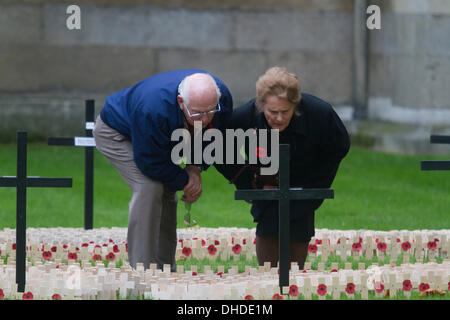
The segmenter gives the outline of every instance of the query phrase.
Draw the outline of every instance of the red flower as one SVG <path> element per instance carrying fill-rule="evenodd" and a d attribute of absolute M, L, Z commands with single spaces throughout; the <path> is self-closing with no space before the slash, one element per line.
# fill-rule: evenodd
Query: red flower
<path fill-rule="evenodd" d="M 384 286 L 383 283 L 379 282 L 375 282 L 374 285 L 376 292 L 382 292 L 384 290 Z"/>
<path fill-rule="evenodd" d="M 92 258 L 94 261 L 102 261 L 102 256 L 99 254 L 94 254 Z"/>
<path fill-rule="evenodd" d="M 195 272 L 192 272 L 192 276 L 197 276 L 197 272 L 193 271 Z"/>
<path fill-rule="evenodd" d="M 315 244 L 318 245 L 322 245 L 322 239 L 316 239 Z"/>
<path fill-rule="evenodd" d="M 352 250 L 356 251 L 360 251 L 362 248 L 362 246 L 360 242 L 356 243 L 353 243 L 352 248 Z"/>
<path fill-rule="evenodd" d="M 425 283 L 421 283 L 419 286 L 419 291 L 421 291 L 422 292 L 427 290 L 431 288 L 430 287 L 429 284 Z"/>
<path fill-rule="evenodd" d="M 327 286 L 324 284 L 319 284 L 318 286 L 317 293 L 322 296 L 324 296 L 327 292 Z"/>
<path fill-rule="evenodd" d="M 437 246 L 436 242 L 432 241 L 429 241 L 427 245 L 428 249 L 433 250 L 435 250 Z"/>
<path fill-rule="evenodd" d="M 87 243 L 82 243 L 81 247 L 82 246 L 83 247 L 87 247 L 90 245 Z"/>
<path fill-rule="evenodd" d="M 448 282 L 448 291 L 450 291 L 450 282 Z"/>
<path fill-rule="evenodd" d="M 47 260 L 51 259 L 52 255 L 53 254 L 49 251 L 44 251 L 42 254 L 42 258 L 46 260 Z"/>
<path fill-rule="evenodd" d="M 206 244 L 206 242 L 203 238 L 201 241 L 202 246 L 205 246 Z"/>
<path fill-rule="evenodd" d="M 282 300 L 283 299 L 281 295 L 279 294 L 274 294 L 272 298 L 272 300 Z"/>
<path fill-rule="evenodd" d="M 67 243 L 66 245 L 65 243 L 63 246 L 63 249 L 67 249 L 68 247 Z"/>
<path fill-rule="evenodd" d="M 16 250 L 16 243 L 13 243 L 12 246 L 12 250 Z"/>
<path fill-rule="evenodd" d="M 339 272 L 335 269 L 333 269 L 329 272 Z"/>
<path fill-rule="evenodd" d="M 56 294 L 53 294 L 51 298 L 53 299 L 51 300 L 62 300 L 62 298 L 60 294 L 54 293 Z"/>
<path fill-rule="evenodd" d="M 308 247 L 308 252 L 315 253 L 317 252 L 317 245 L 313 244 L 309 244 Z"/>
<path fill-rule="evenodd" d="M 115 253 L 119 253 L 120 251 L 120 250 L 117 244 L 116 243 L 113 247 L 113 252 Z"/>
<path fill-rule="evenodd" d="M 3 289 L 0 289 L 0 299 L 3 299 L 4 298 L 4 294 Z"/>
<path fill-rule="evenodd" d="M 68 259 L 71 260 L 77 260 L 77 258 L 78 258 L 76 253 L 73 253 L 69 252 L 68 255 Z"/>
<path fill-rule="evenodd" d="M 244 299 L 247 300 L 254 300 L 254 297 L 251 295 L 246 295 Z"/>
<path fill-rule="evenodd" d="M 296 285 L 291 285 L 289 289 L 289 295 L 293 296 L 297 296 L 298 294 L 298 286 Z"/>
<path fill-rule="evenodd" d="M 385 252 L 387 247 L 385 242 L 378 242 L 377 247 L 377 249 L 384 252 L 384 250 Z"/>
<path fill-rule="evenodd" d="M 56 246 L 52 246 L 51 248 L 51 252 L 56 252 L 57 251 L 57 247 Z"/>
<path fill-rule="evenodd" d="M 412 288 L 412 284 L 410 280 L 404 280 L 403 283 L 403 290 L 406 291 L 410 291 Z"/>
<path fill-rule="evenodd" d="M 214 243 L 216 246 L 220 245 L 220 241 L 219 240 L 215 240 Z"/>
<path fill-rule="evenodd" d="M 22 297 L 23 300 L 33 300 L 34 297 L 33 296 L 32 292 L 28 291 L 29 292 L 24 293 Z"/>
<path fill-rule="evenodd" d="M 223 273 L 224 272 L 218 272 L 217 275 L 221 277 L 222 277 Z"/>
<path fill-rule="evenodd" d="M 215 246 L 211 244 L 212 245 L 209 245 L 207 249 L 210 255 L 214 255 L 215 254 L 217 250 Z"/>
<path fill-rule="evenodd" d="M 401 246 L 403 251 L 406 251 L 410 249 L 411 247 L 411 245 L 409 241 L 406 241 L 402 243 Z"/>
<path fill-rule="evenodd" d="M 235 244 L 237 245 L 234 245 L 232 249 L 235 254 L 239 254 L 241 252 L 242 248 L 240 244 Z"/>
<path fill-rule="evenodd" d="M 346 294 L 353 294 L 355 291 L 355 284 L 353 283 L 347 283 L 346 289 L 344 290 L 348 293 Z"/>
<path fill-rule="evenodd" d="M 265 158 L 267 157 L 267 153 L 266 149 L 265 149 L 261 147 L 257 147 L 256 149 L 256 153 L 258 158 Z"/>
<path fill-rule="evenodd" d="M 110 252 L 110 253 L 106 255 L 105 259 L 108 261 L 113 261 L 115 258 L 115 254 L 112 252 Z"/>
<path fill-rule="evenodd" d="M 182 250 L 182 253 L 186 256 L 188 257 L 191 253 L 192 251 L 192 249 L 188 247 L 184 247 Z"/>
<path fill-rule="evenodd" d="M 401 242 L 401 239 L 400 238 L 396 238 L 396 242 L 399 243 Z"/>

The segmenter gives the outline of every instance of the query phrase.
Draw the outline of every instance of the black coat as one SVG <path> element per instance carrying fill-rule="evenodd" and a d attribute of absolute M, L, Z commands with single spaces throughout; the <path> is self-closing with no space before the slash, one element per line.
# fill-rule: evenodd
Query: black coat
<path fill-rule="evenodd" d="M 290 186 L 308 188 L 329 188 L 334 180 L 340 162 L 348 152 L 350 145 L 350 140 L 344 125 L 330 104 L 312 95 L 303 93 L 301 100 L 296 109 L 300 112 L 299 116 L 294 115 L 289 125 L 280 135 L 280 143 L 290 143 Z M 263 113 L 256 110 L 254 98 L 244 105 L 234 110 L 228 128 L 246 130 L 250 128 L 261 129 L 270 129 Z M 323 200 L 292 200 L 290 206 L 291 219 L 312 213 L 322 204 Z M 278 212 L 278 201 L 269 200 L 253 201 L 251 212 L 256 223 L 263 213 Z M 234 178 L 243 165 L 215 165 L 217 169 L 228 181 Z M 237 189 L 252 189 L 252 176 L 250 170 L 245 170 L 234 182 Z"/>

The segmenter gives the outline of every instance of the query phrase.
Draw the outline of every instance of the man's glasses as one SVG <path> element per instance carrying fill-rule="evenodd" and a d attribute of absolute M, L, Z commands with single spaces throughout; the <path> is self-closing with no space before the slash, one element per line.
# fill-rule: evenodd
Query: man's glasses
<path fill-rule="evenodd" d="M 204 115 L 208 115 L 213 114 L 221 110 L 220 102 L 219 102 L 215 109 L 205 112 L 200 112 L 192 114 L 190 112 L 188 107 L 186 105 L 186 109 L 188 114 L 190 118 L 199 118 L 203 116 Z"/>

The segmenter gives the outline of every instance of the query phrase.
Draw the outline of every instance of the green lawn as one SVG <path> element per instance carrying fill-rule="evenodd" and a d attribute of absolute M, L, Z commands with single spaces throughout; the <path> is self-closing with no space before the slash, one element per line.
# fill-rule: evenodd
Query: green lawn
<path fill-rule="evenodd" d="M 348 155 L 344 160 L 332 187 L 335 191 L 335 199 L 326 201 L 316 213 L 316 228 L 341 229 L 370 229 L 379 230 L 402 229 L 450 229 L 450 172 L 420 171 L 420 160 L 450 159 L 450 156 L 416 156 L 385 154 L 352 147 Z M 43 144 L 28 144 L 28 175 L 47 177 L 73 177 L 73 189 L 28 189 L 27 220 L 27 227 L 83 227 L 84 169 L 84 151 L 80 148 L 47 146 Z M 250 206 L 243 201 L 234 201 L 234 189 L 213 167 L 202 175 L 204 192 L 199 201 L 192 205 L 191 216 L 203 227 L 244 227 L 253 228 L 255 225 L 249 212 Z M 94 227 L 127 227 L 128 215 L 128 204 L 131 192 L 115 170 L 99 152 L 95 151 L 95 164 Z M 15 226 L 15 188 L 0 188 L 0 229 Z M 16 176 L 16 145 L 4 145 L 0 146 L 0 175 Z M 185 206 L 179 201 L 178 227 L 184 227 L 182 220 Z"/>

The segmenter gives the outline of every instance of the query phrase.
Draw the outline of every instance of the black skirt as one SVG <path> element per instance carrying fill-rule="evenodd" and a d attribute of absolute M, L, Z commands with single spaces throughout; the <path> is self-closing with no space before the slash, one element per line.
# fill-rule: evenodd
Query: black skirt
<path fill-rule="evenodd" d="M 266 237 L 279 238 L 279 222 L 278 203 L 275 201 L 254 201 L 251 212 L 257 225 L 256 228 L 256 235 L 260 237 Z M 290 241 L 308 243 L 315 234 L 314 219 L 315 212 L 311 210 L 307 210 L 307 212 L 298 212 L 296 206 L 291 206 L 290 219 Z"/>

